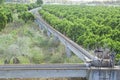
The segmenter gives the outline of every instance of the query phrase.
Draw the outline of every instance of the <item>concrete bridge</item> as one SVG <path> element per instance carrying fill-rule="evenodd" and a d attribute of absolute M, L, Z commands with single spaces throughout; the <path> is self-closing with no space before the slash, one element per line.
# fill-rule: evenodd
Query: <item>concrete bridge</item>
<path fill-rule="evenodd" d="M 75 77 L 79 77 L 86 78 L 88 80 L 120 80 L 120 68 L 118 67 L 111 68 L 103 67 L 89 67 L 85 64 L 39 64 L 35 65 L 37 64 L 34 64 L 30 65 L 0 65 L 0 78 L 61 78 L 65 77 L 67 78 L 72 77 L 70 78 Z"/>
<path fill-rule="evenodd" d="M 62 77 L 86 77 L 87 75 L 87 70 L 90 68 L 86 67 L 86 65 L 84 64 L 42 64 L 38 65 L 0 65 L 0 78 L 48 78 L 59 77 L 57 78 Z"/>
<path fill-rule="evenodd" d="M 87 51 L 69 39 L 63 35 L 59 32 L 54 29 L 48 24 L 40 17 L 38 12 L 37 12 L 39 8 L 38 8 L 31 11 L 36 17 L 36 22 L 42 30 L 46 30 L 49 37 L 51 36 L 51 35 L 55 37 L 55 39 L 59 39 L 66 47 L 66 52 L 68 56 L 71 55 L 71 51 L 72 52 L 77 55 L 80 59 L 84 61 L 84 64 L 43 64 L 21 65 L 0 65 L 0 78 L 50 78 L 71 77 L 83 77 L 89 80 L 120 80 L 119 75 L 120 77 L 120 67 L 116 66 L 114 66 L 110 67 L 109 64 L 111 63 L 109 63 L 106 65 L 105 65 L 100 61 L 102 60 L 97 57 L 92 55 Z"/>

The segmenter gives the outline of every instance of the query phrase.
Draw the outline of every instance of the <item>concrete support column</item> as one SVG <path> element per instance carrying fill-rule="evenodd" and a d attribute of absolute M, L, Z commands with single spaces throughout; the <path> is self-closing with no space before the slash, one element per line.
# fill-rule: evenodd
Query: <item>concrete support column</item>
<path fill-rule="evenodd" d="M 55 41 L 59 41 L 59 38 L 58 37 L 53 35 L 53 38 Z"/>
<path fill-rule="evenodd" d="M 110 70 L 92 70 L 89 75 L 89 79 L 87 80 L 117 80 L 116 77 L 116 71 Z"/>
<path fill-rule="evenodd" d="M 58 37 L 53 35 L 52 37 L 53 39 L 54 46 L 57 46 L 55 47 L 59 46 L 60 42 L 59 38 Z"/>
<path fill-rule="evenodd" d="M 67 46 L 66 48 L 66 53 L 67 57 L 71 57 L 72 52 Z"/>
<path fill-rule="evenodd" d="M 120 71 L 119 70 L 115 71 L 117 72 L 116 74 L 117 76 L 116 75 L 116 80 L 120 80 Z"/>
<path fill-rule="evenodd" d="M 37 19 L 33 21 L 37 24 L 38 24 L 39 27 L 42 31 L 42 26 L 38 21 Z"/>
<path fill-rule="evenodd" d="M 39 23 L 39 27 L 42 31 L 43 30 L 43 26 L 40 24 Z"/>
<path fill-rule="evenodd" d="M 44 25 L 38 20 L 37 19 L 33 21 L 38 24 L 39 27 L 42 31 L 44 29 Z"/>
<path fill-rule="evenodd" d="M 38 24 L 38 22 L 35 18 L 34 22 Z"/>
<path fill-rule="evenodd" d="M 51 35 L 50 31 L 47 30 L 47 36 L 50 37 L 51 37 Z"/>

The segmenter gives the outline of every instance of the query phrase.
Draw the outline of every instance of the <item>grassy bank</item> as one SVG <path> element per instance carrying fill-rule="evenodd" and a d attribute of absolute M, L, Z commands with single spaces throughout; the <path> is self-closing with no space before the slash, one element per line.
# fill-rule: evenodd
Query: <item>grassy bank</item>
<path fill-rule="evenodd" d="M 33 22 L 29 22 L 25 24 L 22 20 L 17 20 L 12 23 L 9 23 L 6 28 L 1 31 L 0 34 L 0 55 L 1 53 L 0 60 L 0 64 L 4 64 L 6 59 L 9 63 L 10 64 L 15 64 L 13 60 L 16 58 L 18 59 L 20 64 L 34 64 L 51 63 L 79 63 L 81 62 L 77 56 L 73 55 L 72 54 L 71 58 L 67 58 L 65 51 L 65 49 L 64 45 L 54 39 L 53 37 L 49 38 L 43 33 L 39 30 L 38 25 L 37 25 Z"/>

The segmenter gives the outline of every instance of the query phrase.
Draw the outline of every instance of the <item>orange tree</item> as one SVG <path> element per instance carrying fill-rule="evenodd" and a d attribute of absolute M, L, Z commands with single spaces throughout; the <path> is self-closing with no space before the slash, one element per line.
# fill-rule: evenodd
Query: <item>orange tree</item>
<path fill-rule="evenodd" d="M 73 5 L 75 6 L 67 5 L 62 6 L 60 5 L 46 5 L 42 7 L 42 10 L 40 10 L 40 13 L 45 20 L 52 26 L 59 31 L 79 44 L 86 48 L 92 49 L 93 50 L 97 47 L 108 48 L 112 51 L 113 50 L 117 53 L 119 54 L 120 50 L 120 18 L 119 14 L 120 12 L 120 8 L 118 7 L 113 7 L 95 6 L 97 7 L 91 6 L 79 6 Z"/>
<path fill-rule="evenodd" d="M 35 19 L 33 14 L 29 12 L 23 12 L 22 14 L 21 12 L 18 16 L 20 20 L 21 19 L 25 21 L 25 23 L 29 21 L 29 20 L 34 21 L 34 19 Z"/>
<path fill-rule="evenodd" d="M 2 13 L 0 13 L 0 31 L 5 28 L 5 27 L 7 23 L 7 17 Z"/>

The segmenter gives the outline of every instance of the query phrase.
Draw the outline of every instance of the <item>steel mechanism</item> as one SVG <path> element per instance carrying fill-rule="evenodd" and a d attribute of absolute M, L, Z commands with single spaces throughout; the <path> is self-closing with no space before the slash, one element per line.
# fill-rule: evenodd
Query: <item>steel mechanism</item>
<path fill-rule="evenodd" d="M 94 52 L 95 56 L 96 56 L 100 59 L 95 59 L 91 62 L 91 66 L 100 67 L 114 67 L 115 63 L 115 53 L 113 50 L 111 53 L 109 49 L 107 49 L 97 48 Z"/>

